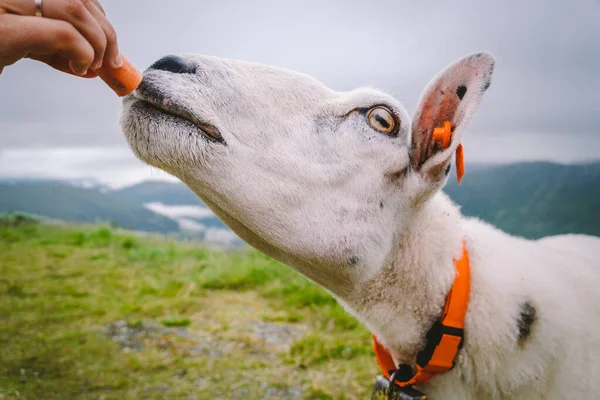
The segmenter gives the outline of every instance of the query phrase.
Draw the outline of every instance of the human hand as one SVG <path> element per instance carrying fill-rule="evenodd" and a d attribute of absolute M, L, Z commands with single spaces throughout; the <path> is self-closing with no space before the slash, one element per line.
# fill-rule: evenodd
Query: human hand
<path fill-rule="evenodd" d="M 103 9 L 98 0 L 43 0 L 41 9 L 43 17 L 37 17 L 35 0 L 0 0 L 0 75 L 5 66 L 11 65 L 23 58 L 29 58 L 43 62 L 60 71 L 88 78 L 97 77 L 94 71 L 103 65 L 115 68 L 122 66 L 115 30 L 106 17 Z"/>

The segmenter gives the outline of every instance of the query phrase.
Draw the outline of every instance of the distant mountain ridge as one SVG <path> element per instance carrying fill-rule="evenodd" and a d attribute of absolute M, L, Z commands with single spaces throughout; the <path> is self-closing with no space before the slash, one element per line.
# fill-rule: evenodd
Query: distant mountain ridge
<path fill-rule="evenodd" d="M 206 207 L 196 195 L 186 186 L 181 183 L 175 182 L 170 182 L 154 180 L 149 180 L 119 189 L 112 191 L 113 196 L 138 204 L 142 204 L 154 202 L 158 202 L 167 205 L 201 205 Z"/>
<path fill-rule="evenodd" d="M 565 233 L 582 233 L 600 236 L 600 162 L 587 164 L 565 165 L 543 162 L 530 162 L 504 165 L 467 165 L 467 170 L 461 186 L 457 185 L 453 172 L 444 191 L 461 206 L 463 214 L 480 218 L 511 234 L 532 238 Z M 158 208 L 174 211 L 180 206 L 193 207 L 207 210 L 206 215 L 198 216 L 191 215 L 183 216 L 188 225 L 194 225 L 194 221 L 215 234 L 221 235 L 229 229 L 206 208 L 204 204 L 191 190 L 181 183 L 160 181 L 146 181 L 116 190 L 111 190 L 99 185 L 90 185 L 91 180 L 82 179 L 73 183 L 91 187 L 87 188 L 56 181 L 29 179 L 6 180 L 0 178 L 0 212 L 21 211 L 69 221 L 94 222 L 100 220 L 109 220 L 120 226 L 136 230 L 160 232 L 178 232 L 181 228 L 176 220 L 180 217 L 165 212 L 157 213 Z M 160 207 L 148 207 L 148 203 L 157 203 Z"/>
<path fill-rule="evenodd" d="M 126 187 L 112 191 L 111 194 L 116 197 L 138 204 L 145 205 L 152 203 L 159 203 L 165 206 L 194 206 L 203 208 L 209 210 L 193 191 L 183 184 L 178 182 L 170 182 L 154 180 L 148 180 Z M 192 215 L 185 216 L 186 219 L 190 219 L 200 223 L 208 228 L 213 228 L 230 229 L 210 211 L 210 216 L 203 216 L 202 218 Z"/>
<path fill-rule="evenodd" d="M 141 231 L 166 233 L 179 231 L 178 223 L 171 219 L 152 212 L 139 205 L 117 198 L 93 188 L 84 188 L 57 181 L 32 181 L 17 182 L 0 182 L 0 212 L 19 211 L 51 218 L 74 222 L 111 222 L 124 228 Z"/>
<path fill-rule="evenodd" d="M 600 162 L 586 164 L 564 165 L 545 162 L 529 162 L 476 169 L 470 173 L 468 169 L 460 187 L 452 177 L 444 190 L 461 207 L 463 214 L 480 218 L 511 234 L 530 238 L 569 233 L 579 233 L 600 236 Z"/>

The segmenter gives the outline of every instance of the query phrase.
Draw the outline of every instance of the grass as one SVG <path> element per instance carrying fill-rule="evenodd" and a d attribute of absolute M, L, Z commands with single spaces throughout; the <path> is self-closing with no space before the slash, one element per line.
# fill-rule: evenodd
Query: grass
<path fill-rule="evenodd" d="M 253 250 L 225 252 L 155 237 L 132 236 L 106 226 L 92 227 L 40 225 L 28 219 L 0 219 L 0 399 L 188 399 L 255 398 L 368 399 L 377 370 L 371 347 L 370 334 L 340 307 L 330 295 L 292 270 Z M 281 332 L 287 332 L 285 341 L 278 338 Z"/>
<path fill-rule="evenodd" d="M 190 325 L 191 324 L 191 320 L 187 317 L 179 316 L 173 316 L 165 318 L 161 321 L 164 326 L 171 327 L 185 327 Z"/>

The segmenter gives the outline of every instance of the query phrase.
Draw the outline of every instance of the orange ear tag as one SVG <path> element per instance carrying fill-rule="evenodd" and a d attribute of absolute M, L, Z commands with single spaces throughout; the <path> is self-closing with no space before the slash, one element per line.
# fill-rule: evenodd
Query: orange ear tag
<path fill-rule="evenodd" d="M 445 121 L 443 127 L 439 128 L 434 128 L 433 135 L 433 141 L 442 141 L 442 146 L 445 150 L 450 144 L 452 134 L 451 123 L 450 121 Z"/>
<path fill-rule="evenodd" d="M 460 185 L 465 172 L 464 159 L 464 149 L 462 144 L 459 144 L 456 151 L 456 168 L 458 184 Z"/>
<path fill-rule="evenodd" d="M 445 149 L 449 146 L 451 141 L 451 137 L 453 133 L 451 123 L 450 121 L 444 121 L 444 127 L 434 128 L 433 133 L 433 140 L 441 142 L 443 148 Z M 465 170 L 464 163 L 464 149 L 462 145 L 463 144 L 459 144 L 456 150 L 456 164 L 457 176 L 458 184 L 460 184 L 464 175 Z"/>

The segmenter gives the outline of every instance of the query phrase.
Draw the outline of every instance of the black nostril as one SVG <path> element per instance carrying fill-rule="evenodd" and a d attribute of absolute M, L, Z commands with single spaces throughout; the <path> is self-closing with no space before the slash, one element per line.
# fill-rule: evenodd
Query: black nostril
<path fill-rule="evenodd" d="M 170 55 L 172 56 L 167 56 L 160 59 L 154 63 L 149 67 L 151 69 L 167 71 L 174 73 L 183 74 L 196 74 L 196 65 L 190 60 L 185 59 L 180 57 Z"/>

